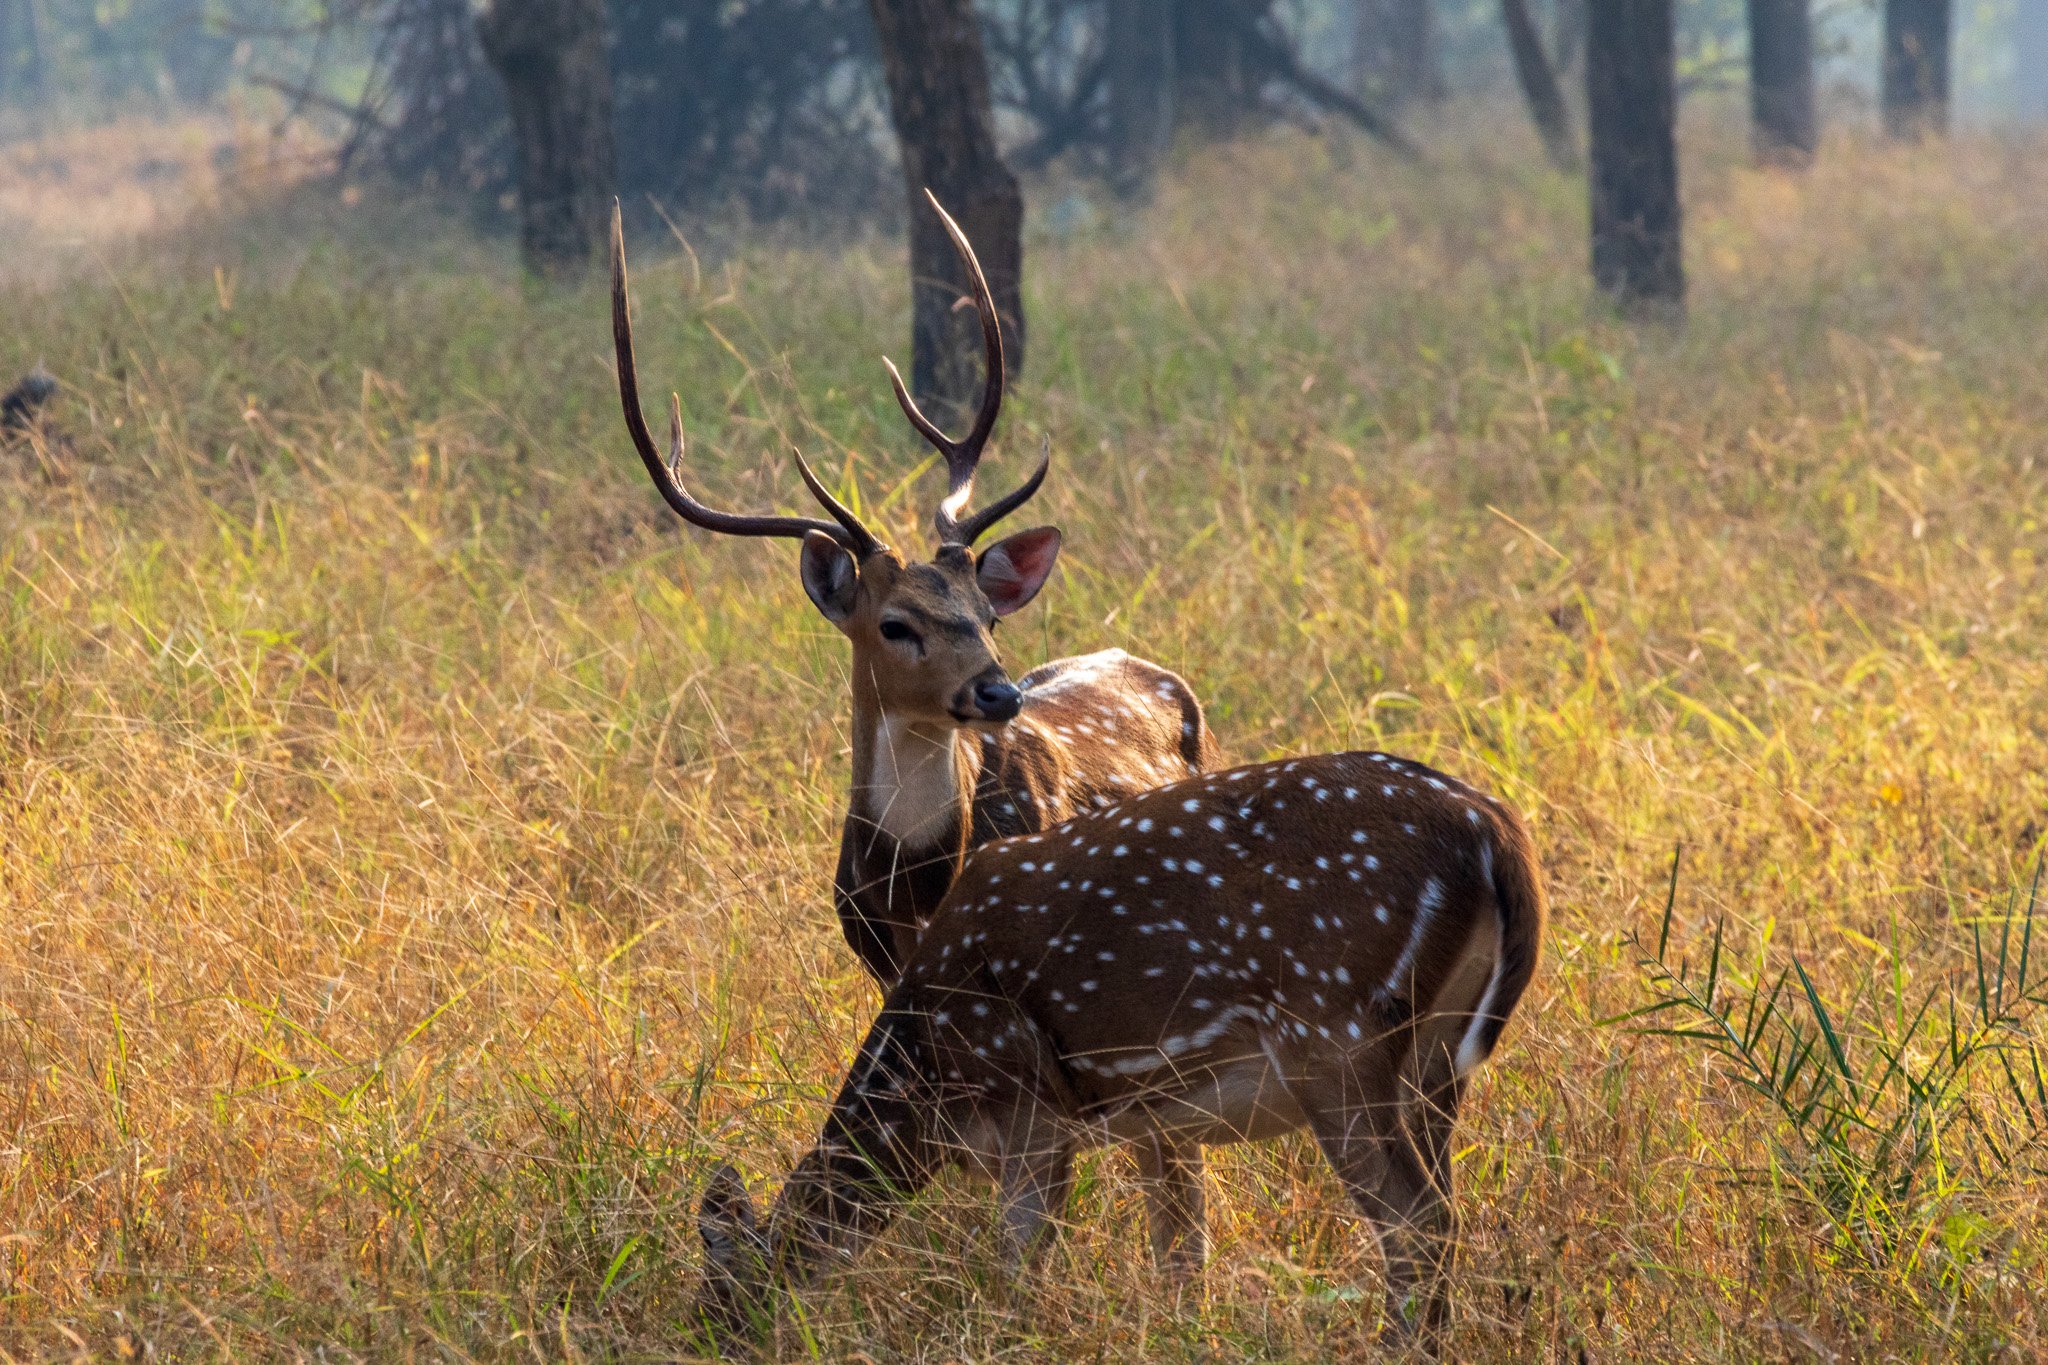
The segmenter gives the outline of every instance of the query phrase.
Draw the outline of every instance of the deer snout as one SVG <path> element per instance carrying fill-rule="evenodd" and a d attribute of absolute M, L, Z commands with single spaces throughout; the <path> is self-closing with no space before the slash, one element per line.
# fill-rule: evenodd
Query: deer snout
<path fill-rule="evenodd" d="M 1006 677 L 999 673 L 982 677 L 973 683 L 970 690 L 970 703 L 974 719 L 987 722 L 1004 723 L 1014 719 L 1021 710 L 1022 694 L 1019 688 Z"/>

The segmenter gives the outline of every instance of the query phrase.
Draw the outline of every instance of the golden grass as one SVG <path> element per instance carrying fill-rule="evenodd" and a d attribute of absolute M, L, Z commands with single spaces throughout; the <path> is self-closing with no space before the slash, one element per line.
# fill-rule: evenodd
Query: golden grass
<path fill-rule="evenodd" d="M 453 229 L 391 211 L 302 204 L 158 245 L 142 266 L 1 292 L 0 371 L 43 357 L 68 384 L 56 438 L 0 457 L 0 1347 L 18 1357 L 479 1359 L 673 1357 L 694 1272 L 693 1186 L 714 1155 L 778 1177 L 812 1132 L 875 997 L 839 940 L 825 896 L 846 773 L 844 649 L 801 596 L 789 548 L 679 537 L 628 456 L 614 411 L 600 290 L 533 296 Z M 1069 531 L 1067 569 L 1009 640 L 1015 663 L 1118 643 L 1187 671 L 1234 756 L 1385 745 L 1503 790 L 1533 817 L 1557 906 L 1545 969 L 1465 1111 L 1457 1359 L 2035 1359 L 2048 1345 L 2040 1131 L 1994 1072 L 1972 1072 L 1968 1095 L 2005 1162 L 1959 1125 L 1889 1204 L 1886 1236 L 1827 1211 L 1806 1192 L 1795 1134 L 1695 1044 L 1604 1021 L 1652 998 L 1627 935 L 1657 932 L 1674 846 L 1685 845 L 1671 932 L 1694 963 L 1721 917 L 1738 977 L 1804 962 L 1863 1059 L 1895 995 L 1970 982 L 1972 931 L 2003 930 L 2043 844 L 2048 396 L 2041 374 L 2048 147 L 1885 150 L 1843 138 L 1801 179 L 1744 169 L 1729 133 L 1702 127 L 1688 151 L 1694 314 L 1686 335 L 1627 332 L 1588 309 L 1578 188 L 1541 172 L 1528 148 L 1460 141 L 1422 170 L 1292 140 L 1205 155 L 1129 227 L 1033 246 L 1031 369 L 1006 417 L 1003 470 L 1051 430 L 1059 459 L 1041 508 Z M 1363 1347 L 1374 1323 L 1374 1257 L 1313 1150 L 1297 1141 L 1214 1153 L 1208 1299 L 1179 1307 L 1154 1288 L 1123 1158 L 1088 1160 L 1069 1238 L 1038 1289 L 1008 1300 L 994 1285 L 980 1192 L 954 1181 L 782 1329 L 780 1352 L 835 1360 L 1318 1359 Z M 637 276 L 645 381 L 684 391 L 705 485 L 736 503 L 793 505 L 787 441 L 859 475 L 870 506 L 910 533 L 931 495 L 874 360 L 904 334 L 900 259 L 881 246 L 647 262 Z"/>

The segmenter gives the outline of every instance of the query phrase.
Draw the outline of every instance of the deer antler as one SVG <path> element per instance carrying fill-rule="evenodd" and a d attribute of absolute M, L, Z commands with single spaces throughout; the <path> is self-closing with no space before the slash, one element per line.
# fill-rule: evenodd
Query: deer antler
<path fill-rule="evenodd" d="M 833 522 L 797 516 L 735 514 L 717 510 L 697 500 L 681 485 L 679 471 L 685 450 L 679 399 L 672 395 L 670 453 L 665 462 L 658 452 L 640 405 L 631 323 L 621 212 L 615 199 L 611 228 L 612 308 L 618 384 L 626 426 L 652 480 L 666 502 L 684 520 L 706 530 L 729 535 L 801 537 L 814 530 L 827 535 L 861 559 L 885 547 L 854 513 L 827 491 L 799 452 L 792 451 L 805 485 L 832 516 Z"/>
<path fill-rule="evenodd" d="M 985 353 L 985 376 L 979 409 L 969 434 L 962 440 L 951 439 L 923 414 L 909 394 L 894 363 L 884 357 L 895 395 L 911 425 L 946 458 L 950 490 L 933 514 L 934 530 L 942 544 L 970 545 L 992 525 L 1028 500 L 1042 483 L 1049 468 L 1049 443 L 1042 452 L 1039 467 L 1023 485 L 974 516 L 960 519 L 970 497 L 979 460 L 999 415 L 1006 380 L 999 317 L 986 279 L 965 233 L 927 188 L 926 199 L 938 215 L 967 270 L 983 333 Z"/>

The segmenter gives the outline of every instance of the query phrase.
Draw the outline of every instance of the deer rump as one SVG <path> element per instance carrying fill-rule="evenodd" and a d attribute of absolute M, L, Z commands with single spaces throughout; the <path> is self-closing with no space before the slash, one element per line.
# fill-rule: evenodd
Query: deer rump
<path fill-rule="evenodd" d="M 1020 1260 L 1063 1205 L 1075 1151 L 1110 1141 L 1176 1145 L 1266 1139 L 1306 1125 L 1382 1239 L 1391 1289 L 1419 1332 L 1441 1328 L 1450 1228 L 1450 1132 L 1466 1076 L 1489 1054 L 1534 971 L 1545 907 L 1527 831 L 1507 807 L 1441 773 L 1385 755 L 1351 752 L 1191 777 L 1037 834 L 992 843 L 975 852 L 924 933 L 859 1053 L 813 1151 L 792 1174 L 758 1251 L 780 1279 L 801 1282 L 829 1248 L 850 1253 L 941 1167 L 960 1161 L 1000 1180 L 1004 1244 Z M 1199 1189 L 1177 1191 L 1169 1170 L 1148 1185 L 1156 1245 L 1171 1243 L 1174 1219 L 1199 1218 Z"/>

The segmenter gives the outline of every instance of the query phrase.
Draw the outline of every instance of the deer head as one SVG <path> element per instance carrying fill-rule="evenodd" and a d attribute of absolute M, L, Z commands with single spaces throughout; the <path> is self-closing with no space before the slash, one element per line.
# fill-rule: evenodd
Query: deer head
<path fill-rule="evenodd" d="M 611 240 L 614 333 L 619 387 L 626 424 L 644 464 L 667 504 L 688 523 L 720 534 L 801 539 L 800 574 L 805 591 L 821 614 L 849 638 L 854 650 L 854 678 L 884 714 L 940 726 L 1000 725 L 1016 717 L 1022 697 L 1002 665 L 992 634 L 996 621 L 1021 609 L 1037 595 L 1056 562 L 1062 539 L 1057 528 L 1041 527 L 1013 534 L 976 555 L 973 545 L 987 530 L 1036 494 L 1049 469 L 1049 444 L 1034 472 L 1022 485 L 978 512 L 967 515 L 976 470 L 1000 410 L 1005 380 L 1001 336 L 993 299 L 970 245 L 955 221 L 931 199 L 969 272 L 984 332 L 986 372 L 980 407 L 967 437 L 952 440 L 916 407 L 892 363 L 884 359 L 904 414 L 945 459 L 949 489 L 932 516 L 938 545 L 929 561 L 913 562 L 885 543 L 823 485 L 800 452 L 792 451 L 802 481 L 831 518 L 733 514 L 708 507 L 683 488 L 681 470 L 685 449 L 678 398 L 671 397 L 670 453 L 663 459 L 645 422 L 638 395 L 621 218 L 615 204 Z"/>

